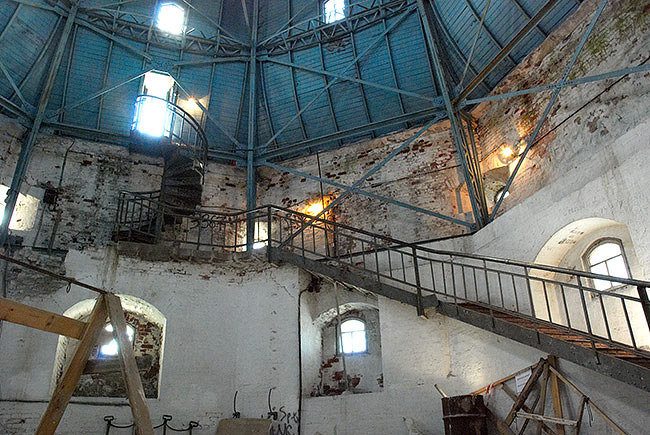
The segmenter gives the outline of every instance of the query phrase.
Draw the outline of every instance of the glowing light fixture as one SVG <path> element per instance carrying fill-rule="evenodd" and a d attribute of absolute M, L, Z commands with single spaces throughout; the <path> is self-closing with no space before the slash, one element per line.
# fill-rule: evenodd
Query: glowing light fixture
<path fill-rule="evenodd" d="M 156 26 L 163 31 L 174 35 L 178 35 L 182 33 L 184 29 L 185 12 L 184 9 L 177 4 L 172 2 L 167 3 L 163 3 L 159 8 L 156 20 Z"/>
<path fill-rule="evenodd" d="M 500 162 L 504 164 L 508 164 L 512 162 L 515 158 L 516 154 L 513 148 L 509 146 L 505 145 L 501 148 L 501 149 L 498 154 L 498 158 Z"/>
<path fill-rule="evenodd" d="M 313 202 L 309 204 L 303 209 L 303 213 L 313 216 L 316 216 L 322 212 L 324 208 L 321 200 L 318 200 Z"/>

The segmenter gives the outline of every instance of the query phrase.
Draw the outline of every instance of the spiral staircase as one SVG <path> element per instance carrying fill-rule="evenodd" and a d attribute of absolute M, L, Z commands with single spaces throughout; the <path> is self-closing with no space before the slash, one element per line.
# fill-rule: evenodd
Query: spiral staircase
<path fill-rule="evenodd" d="M 176 214 L 190 215 L 201 203 L 207 156 L 208 142 L 200 123 L 181 107 L 160 98 L 148 95 L 141 95 L 136 98 L 136 113 L 131 132 L 130 151 L 164 158 L 164 166 L 160 190 L 145 192 L 122 192 L 121 199 L 132 194 L 141 196 L 143 200 L 154 201 L 166 207 L 141 207 L 138 214 L 131 216 L 132 231 L 124 231 L 117 228 L 113 235 L 114 241 L 131 241 L 143 243 L 155 243 L 157 239 L 156 234 L 164 230 L 166 224 L 173 224 L 177 219 Z M 154 136 L 139 132 L 138 125 L 142 116 L 140 108 L 149 101 L 155 101 L 166 106 L 164 127 L 161 136 Z"/>

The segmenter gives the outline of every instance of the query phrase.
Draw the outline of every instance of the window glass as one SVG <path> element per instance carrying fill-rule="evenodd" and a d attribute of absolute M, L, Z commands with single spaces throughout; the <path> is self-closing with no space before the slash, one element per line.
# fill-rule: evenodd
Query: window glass
<path fill-rule="evenodd" d="M 163 3 L 159 8 L 156 20 L 156 26 L 161 30 L 176 35 L 183 33 L 185 14 L 184 9 L 175 3 Z"/>
<path fill-rule="evenodd" d="M 108 343 L 104 344 L 100 347 L 99 355 L 103 357 L 112 356 L 117 355 L 119 347 L 117 340 L 113 337 Z M 127 324 L 127 335 L 130 342 L 133 342 L 134 334 L 135 332 L 133 327 Z M 109 323 L 104 329 L 108 332 L 113 332 L 113 326 Z"/>
<path fill-rule="evenodd" d="M 587 261 L 589 266 L 589 270 L 593 273 L 612 276 L 622 278 L 630 278 L 622 247 L 619 243 L 612 241 L 609 241 L 598 244 L 588 252 Z M 598 290 L 605 290 L 620 285 L 620 282 L 594 279 L 594 287 Z"/>
<path fill-rule="evenodd" d="M 340 325 L 341 332 L 340 347 L 345 354 L 365 352 L 367 349 L 366 330 L 364 322 L 357 320 L 347 320 Z"/>
<path fill-rule="evenodd" d="M 143 87 L 143 92 L 144 96 L 139 97 L 136 103 L 136 109 L 134 119 L 134 129 L 143 134 L 155 137 L 159 137 L 169 134 L 170 130 L 173 111 L 169 109 L 167 101 L 172 90 L 174 82 L 171 76 L 164 74 L 154 72 L 150 72 L 145 75 Z"/>
<path fill-rule="evenodd" d="M 324 14 L 326 23 L 332 23 L 341 20 L 345 18 L 345 0 L 325 0 L 323 4 Z"/>

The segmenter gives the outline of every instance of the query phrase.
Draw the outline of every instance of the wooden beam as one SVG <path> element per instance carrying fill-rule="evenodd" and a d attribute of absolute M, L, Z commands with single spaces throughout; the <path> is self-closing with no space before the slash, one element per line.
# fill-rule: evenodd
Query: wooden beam
<path fill-rule="evenodd" d="M 131 409 L 137 433 L 140 435 L 154 435 L 154 431 L 145 396 L 139 372 L 137 366 L 132 346 L 127 334 L 127 325 L 122 306 L 118 296 L 111 294 L 104 295 L 105 304 L 109 312 L 110 321 L 113 326 L 113 333 L 118 345 L 118 357 L 125 383 L 128 398 L 131 405 Z"/>
<path fill-rule="evenodd" d="M 551 383 L 552 393 L 554 412 L 554 416 L 558 418 L 563 418 L 562 402 L 561 397 L 557 374 L 551 370 Z M 551 369 L 556 368 L 558 363 L 556 355 L 548 355 L 547 360 Z M 564 426 L 560 425 L 556 425 L 558 435 L 565 435 Z"/>
<path fill-rule="evenodd" d="M 518 410 L 521 409 L 537 381 L 542 374 L 543 370 L 546 365 L 544 359 L 540 359 L 539 363 L 531 375 L 526 384 L 517 398 L 504 422 L 509 426 L 511 425 L 515 417 Z"/>
<path fill-rule="evenodd" d="M 548 385 L 550 371 L 549 371 L 548 364 L 544 369 L 543 379 L 542 384 L 542 389 L 540 393 L 540 407 L 539 414 L 544 415 L 545 410 L 546 396 Z M 539 421 L 537 425 L 536 435 L 541 435 L 543 422 Z"/>
<path fill-rule="evenodd" d="M 487 407 L 486 409 L 488 420 L 492 422 L 497 429 L 500 435 L 515 435 L 508 425 L 507 425 Z"/>
<path fill-rule="evenodd" d="M 517 376 L 529 370 L 534 370 L 539 363 L 536 363 L 528 367 L 522 369 L 510 375 L 500 379 L 480 389 L 469 394 L 473 395 L 482 394 L 488 391 L 488 390 L 504 383 L 515 378 Z"/>
<path fill-rule="evenodd" d="M 591 401 L 589 401 L 590 407 L 600 415 L 603 419 L 613 430 L 621 435 L 627 435 L 627 433 L 621 428 L 610 418 L 597 406 Z M 549 368 L 553 374 L 555 374 L 559 380 L 560 380 L 575 392 L 581 396 L 586 397 L 578 388 L 560 373 L 557 369 L 550 365 Z"/>
<path fill-rule="evenodd" d="M 90 318 L 73 357 L 63 375 L 57 385 L 47 408 L 36 431 L 36 435 L 47 435 L 54 434 L 57 428 L 74 391 L 92 350 L 97 343 L 97 338 L 105 325 L 108 311 L 101 295 L 96 302 Z"/>
<path fill-rule="evenodd" d="M 502 389 L 513 401 L 517 400 L 517 396 L 513 390 L 509 388 L 506 384 L 502 384 Z M 543 423 L 543 428 L 546 433 L 553 435 L 557 435 L 550 427 Z M 533 410 L 531 408 L 524 404 L 521 409 L 526 412 L 531 413 L 533 413 Z"/>
<path fill-rule="evenodd" d="M 10 300 L 4 298 L 0 298 L 0 321 L 6 321 L 17 324 L 40 330 L 70 337 L 76 339 L 81 339 L 87 325 L 86 323 L 81 321 L 26 305 L 21 303 Z"/>

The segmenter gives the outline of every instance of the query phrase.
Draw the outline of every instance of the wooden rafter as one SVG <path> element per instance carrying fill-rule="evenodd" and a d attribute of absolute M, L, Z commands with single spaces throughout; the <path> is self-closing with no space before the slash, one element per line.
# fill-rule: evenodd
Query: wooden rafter
<path fill-rule="evenodd" d="M 86 328 L 87 324 L 81 321 L 26 305 L 21 303 L 6 299 L 0 297 L 0 321 L 7 321 L 40 330 L 70 337 L 78 340 L 81 339 Z"/>

